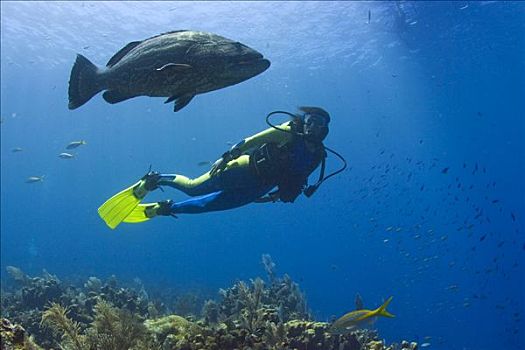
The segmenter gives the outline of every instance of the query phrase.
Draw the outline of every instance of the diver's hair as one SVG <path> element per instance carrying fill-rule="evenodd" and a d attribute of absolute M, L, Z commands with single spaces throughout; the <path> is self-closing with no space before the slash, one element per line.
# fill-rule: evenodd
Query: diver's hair
<path fill-rule="evenodd" d="M 318 107 L 308 106 L 302 106 L 298 107 L 298 111 L 299 110 L 306 114 L 318 115 L 325 118 L 329 123 L 330 121 L 330 116 L 328 112 L 322 108 Z"/>

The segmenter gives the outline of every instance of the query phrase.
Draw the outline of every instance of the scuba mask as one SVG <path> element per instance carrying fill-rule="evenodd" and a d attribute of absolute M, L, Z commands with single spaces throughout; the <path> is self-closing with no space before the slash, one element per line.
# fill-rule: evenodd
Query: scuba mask
<path fill-rule="evenodd" d="M 318 140 L 322 141 L 327 135 L 329 130 L 328 127 L 329 119 L 324 116 L 316 114 L 311 114 L 307 113 L 302 116 L 303 126 L 303 130 L 304 136 Z"/>

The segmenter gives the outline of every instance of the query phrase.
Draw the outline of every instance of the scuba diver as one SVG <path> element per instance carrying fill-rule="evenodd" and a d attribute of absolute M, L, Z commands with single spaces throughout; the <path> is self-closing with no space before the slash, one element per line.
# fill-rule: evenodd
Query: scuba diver
<path fill-rule="evenodd" d="M 181 214 L 192 214 L 232 209 L 254 202 L 293 202 L 302 192 L 309 198 L 324 180 L 346 169 L 346 161 L 337 153 L 324 146 L 323 142 L 329 131 L 330 116 L 324 109 L 317 107 L 299 107 L 300 113 L 294 114 L 282 111 L 271 112 L 266 118 L 270 128 L 245 139 L 235 145 L 213 164 L 209 171 L 194 179 L 178 174 L 161 174 L 151 170 L 136 183 L 107 200 L 98 210 L 99 214 L 109 227 L 113 229 L 122 222 L 137 223 L 145 221 L 157 216 L 174 216 Z M 179 202 L 168 200 L 152 203 L 139 204 L 148 193 L 163 186 L 169 186 L 181 191 L 193 198 Z M 344 164 L 342 168 L 326 177 L 324 175 L 325 167 L 326 149 L 340 158 Z M 277 126 L 270 123 L 269 117 L 275 114 L 287 114 L 291 120 Z M 321 164 L 320 176 L 316 184 L 307 186 L 308 176 Z"/>

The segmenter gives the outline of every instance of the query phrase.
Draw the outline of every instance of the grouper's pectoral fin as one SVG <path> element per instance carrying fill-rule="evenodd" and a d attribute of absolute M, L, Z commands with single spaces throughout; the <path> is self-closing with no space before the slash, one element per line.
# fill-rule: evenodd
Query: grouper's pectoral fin
<path fill-rule="evenodd" d="M 170 100 L 175 100 L 174 108 L 174 112 L 176 112 L 180 110 L 186 106 L 193 98 L 196 95 L 193 93 L 188 93 L 181 96 L 175 97 L 177 98 L 170 97 L 166 102 Z"/>
<path fill-rule="evenodd" d="M 131 98 L 136 97 L 136 95 L 130 95 L 122 93 L 116 90 L 108 90 L 103 93 L 103 97 L 105 101 L 111 104 L 113 104 L 121 102 Z"/>
<path fill-rule="evenodd" d="M 156 71 L 172 73 L 183 72 L 187 71 L 193 68 L 192 66 L 188 64 L 168 63 L 158 68 L 156 68 Z"/>

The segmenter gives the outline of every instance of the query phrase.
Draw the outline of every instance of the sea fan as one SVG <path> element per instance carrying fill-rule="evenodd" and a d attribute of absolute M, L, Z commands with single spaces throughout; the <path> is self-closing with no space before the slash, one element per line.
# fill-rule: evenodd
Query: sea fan
<path fill-rule="evenodd" d="M 80 334 L 80 327 L 78 323 L 67 317 L 68 309 L 57 303 L 53 303 L 42 315 L 41 325 L 49 328 L 57 335 L 61 337 L 61 348 L 67 350 L 71 349 L 78 350 L 83 350 L 88 349 L 86 342 L 85 336 Z"/>
<path fill-rule="evenodd" d="M 95 314 L 89 337 L 91 343 L 96 344 L 95 348 L 111 350 L 120 350 L 137 349 L 137 344 L 142 341 L 146 341 L 146 329 L 138 317 L 127 310 L 116 308 L 106 301 L 100 300 L 95 307 Z"/>

